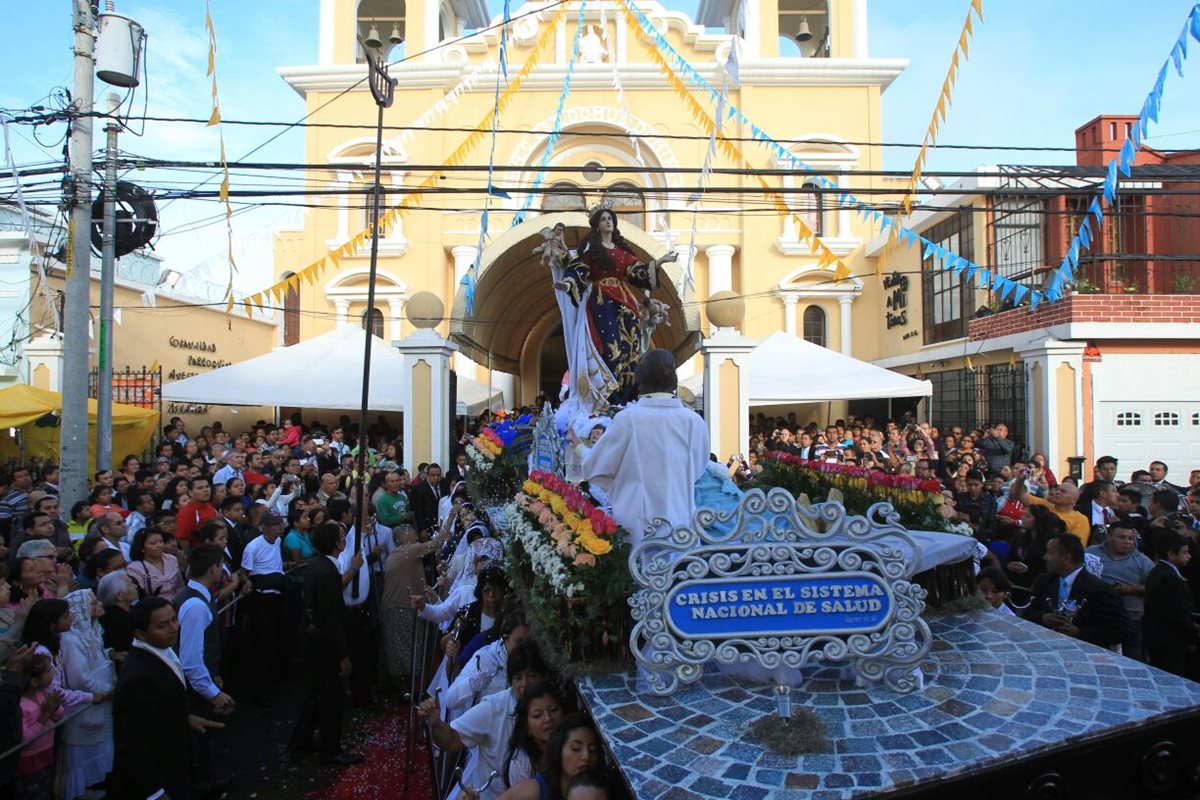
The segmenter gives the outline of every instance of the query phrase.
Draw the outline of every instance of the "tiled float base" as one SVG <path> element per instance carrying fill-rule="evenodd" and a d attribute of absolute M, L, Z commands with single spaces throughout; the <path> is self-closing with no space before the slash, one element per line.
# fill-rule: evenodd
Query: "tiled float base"
<path fill-rule="evenodd" d="M 765 688 L 740 684 L 710 669 L 701 681 L 666 697 L 636 694 L 632 672 L 580 680 L 579 688 L 629 786 L 639 799 L 690 800 L 709 797 L 754 800 L 765 798 L 878 798 L 928 793 L 936 788 L 988 786 L 980 777 L 1009 775 L 1024 765 L 1027 774 L 1015 777 L 1022 787 L 1078 750 L 1099 747 L 1114 737 L 1136 738 L 1156 729 L 1172 728 L 1200 735 L 1200 686 L 1106 651 L 1051 632 L 1033 624 L 992 613 L 976 612 L 929 618 L 935 645 L 922 667 L 926 688 L 905 696 L 883 689 L 859 690 L 843 668 L 814 668 L 807 683 L 792 688 L 792 706 L 812 708 L 824 722 L 832 753 L 782 757 L 745 740 L 744 733 L 753 721 L 776 710 Z M 1143 751 L 1129 752 L 1135 774 Z M 1192 741 L 1184 758 L 1198 758 Z M 1089 773 L 1100 777 L 1102 760 Z M 1190 761 L 1173 769 L 1196 769 Z"/>

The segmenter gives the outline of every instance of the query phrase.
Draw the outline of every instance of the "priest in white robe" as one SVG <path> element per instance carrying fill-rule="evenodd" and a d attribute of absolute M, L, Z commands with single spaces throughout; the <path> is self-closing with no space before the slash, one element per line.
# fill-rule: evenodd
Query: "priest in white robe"
<path fill-rule="evenodd" d="M 691 525 L 694 512 L 694 487 L 709 462 L 709 435 L 703 419 L 685 406 L 675 394 L 677 381 L 673 357 L 666 349 L 649 350 L 642 358 L 635 373 L 639 399 L 619 412 L 587 456 L 583 469 L 588 482 L 600 488 L 610 499 L 614 520 L 628 532 L 631 546 L 635 548 L 641 543 L 652 520 L 662 518 L 673 527 Z"/>

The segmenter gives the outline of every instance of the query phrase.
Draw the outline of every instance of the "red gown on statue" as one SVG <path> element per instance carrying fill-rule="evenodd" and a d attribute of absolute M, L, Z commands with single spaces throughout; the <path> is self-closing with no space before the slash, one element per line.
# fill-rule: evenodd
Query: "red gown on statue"
<path fill-rule="evenodd" d="M 594 346 L 616 381 L 608 395 L 609 405 L 624 405 L 637 398 L 633 372 L 640 357 L 641 304 L 634 289 L 656 289 L 656 268 L 645 262 L 640 262 L 632 252 L 615 245 L 601 253 L 594 249 L 586 250 L 568 264 L 564 272 L 563 281 L 573 302 L 578 306 L 589 283 L 593 286 L 586 305 L 589 332 Z"/>

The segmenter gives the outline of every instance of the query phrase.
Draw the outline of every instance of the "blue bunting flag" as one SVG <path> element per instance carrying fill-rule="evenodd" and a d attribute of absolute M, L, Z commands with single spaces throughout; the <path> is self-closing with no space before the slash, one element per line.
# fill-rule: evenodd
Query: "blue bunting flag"
<path fill-rule="evenodd" d="M 1119 156 L 1119 166 L 1121 173 L 1130 178 L 1132 168 L 1135 158 L 1135 150 L 1132 138 L 1127 138 L 1121 149 Z"/>
<path fill-rule="evenodd" d="M 514 216 L 511 227 L 515 227 L 523 222 L 535 196 L 536 191 L 545 180 L 550 160 L 562 132 L 562 119 L 567 98 L 570 94 L 573 75 L 578 58 L 582 33 L 585 26 L 585 12 L 587 0 L 582 0 L 579 7 L 577 25 L 573 40 L 572 49 L 568 63 L 563 88 L 560 94 L 550 134 L 547 138 L 538 171 L 520 209 Z"/>
<path fill-rule="evenodd" d="M 1014 305 L 1020 305 L 1025 297 L 1030 291 L 1028 288 L 1020 284 L 1015 284 Z"/>

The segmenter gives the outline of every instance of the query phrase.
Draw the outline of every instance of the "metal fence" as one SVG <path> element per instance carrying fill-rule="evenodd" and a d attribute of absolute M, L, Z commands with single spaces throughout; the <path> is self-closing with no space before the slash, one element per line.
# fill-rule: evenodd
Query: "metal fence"
<path fill-rule="evenodd" d="M 997 365 L 932 373 L 928 376 L 934 387 L 932 402 L 932 422 L 944 432 L 956 424 L 966 430 L 1002 423 L 1008 426 L 1011 438 L 1017 445 L 1018 454 L 1028 452 L 1029 446 L 1026 435 L 1026 377 L 1023 365 Z"/>
<path fill-rule="evenodd" d="M 135 368 L 127 367 L 122 370 L 114 370 L 112 377 L 112 402 L 158 411 L 161 419 L 162 413 L 161 391 L 162 383 L 162 367 L 150 368 L 145 367 Z M 89 374 L 89 398 L 94 399 L 98 398 L 99 381 L 98 369 L 92 369 Z M 159 437 L 156 430 L 156 435 L 152 438 L 147 451 L 141 455 L 148 460 L 154 454 Z"/>

